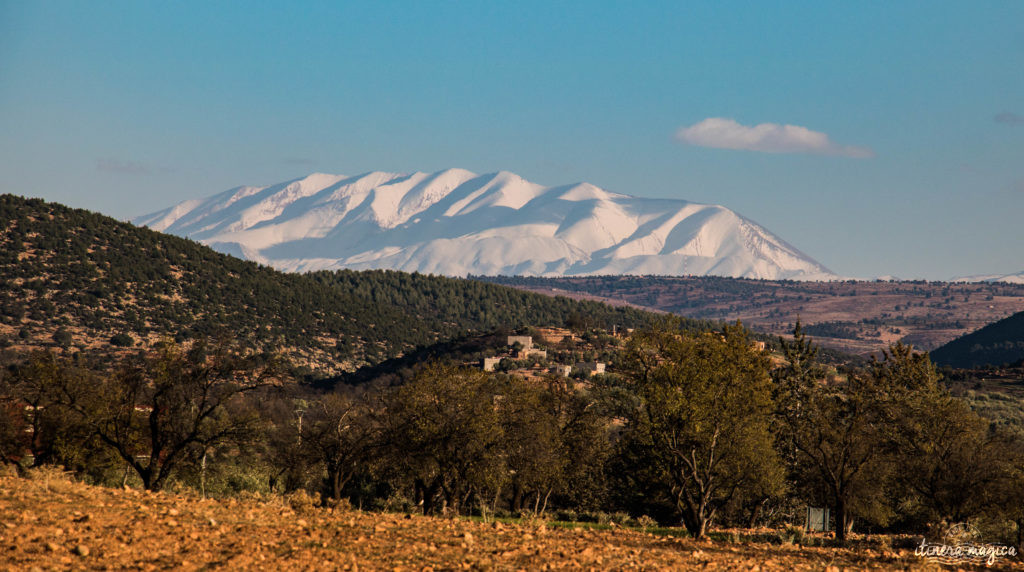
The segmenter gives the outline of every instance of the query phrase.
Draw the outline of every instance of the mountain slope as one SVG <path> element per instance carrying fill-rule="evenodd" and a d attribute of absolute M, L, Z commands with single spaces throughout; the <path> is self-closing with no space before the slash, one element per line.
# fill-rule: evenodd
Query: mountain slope
<path fill-rule="evenodd" d="M 1018 362 L 1024 358 L 1024 312 L 1020 312 L 951 341 L 930 353 L 934 363 L 961 368 L 968 368 L 989 365 L 999 366 Z"/>
<path fill-rule="evenodd" d="M 352 177 L 319 173 L 269 187 L 239 187 L 203 200 L 193 200 L 135 219 L 135 223 L 200 241 L 222 252 L 267 264 L 286 271 L 384 268 L 454 276 L 477 275 L 533 275 L 542 276 L 619 274 L 712 275 L 768 279 L 835 279 L 830 271 L 755 223 L 721 206 L 697 204 L 681 200 L 639 198 L 610 192 L 586 183 L 545 188 L 507 172 L 479 175 L 464 170 L 452 169 L 433 173 L 401 174 L 374 172 Z"/>
<path fill-rule="evenodd" d="M 0 347 L 23 349 L 60 346 L 108 347 L 113 335 L 125 334 L 136 341 L 166 336 L 184 338 L 225 330 L 268 348 L 284 352 L 297 363 L 324 373 L 340 373 L 466 333 L 533 325 L 560 325 L 580 315 L 600 326 L 636 326 L 650 317 L 637 310 L 547 297 L 475 281 L 383 271 L 287 274 L 219 253 L 196 242 L 134 226 L 101 215 L 39 200 L 0 194 Z"/>

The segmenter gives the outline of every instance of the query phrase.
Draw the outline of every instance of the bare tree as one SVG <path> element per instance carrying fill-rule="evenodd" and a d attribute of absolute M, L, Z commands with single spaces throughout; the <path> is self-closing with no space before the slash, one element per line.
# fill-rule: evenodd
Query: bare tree
<path fill-rule="evenodd" d="M 77 396 L 72 403 L 85 418 L 91 421 L 99 438 L 114 450 L 139 476 L 148 490 L 160 490 L 178 467 L 188 459 L 191 448 L 204 450 L 234 438 L 242 438 L 251 433 L 258 418 L 254 412 L 236 408 L 244 394 L 279 382 L 280 374 L 277 362 L 244 350 L 230 341 L 199 339 L 186 348 L 167 341 L 137 362 L 123 364 L 118 373 L 102 383 L 93 397 Z"/>
<path fill-rule="evenodd" d="M 299 433 L 304 448 L 323 465 L 326 472 L 327 482 L 330 498 L 340 499 L 344 488 L 351 478 L 364 468 L 380 446 L 380 431 L 378 421 L 368 396 L 334 393 L 312 403 L 304 415 L 302 427 Z"/>

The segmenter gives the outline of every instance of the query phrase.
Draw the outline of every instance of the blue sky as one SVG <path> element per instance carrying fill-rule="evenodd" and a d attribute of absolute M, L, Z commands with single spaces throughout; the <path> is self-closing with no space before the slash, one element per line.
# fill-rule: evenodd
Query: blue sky
<path fill-rule="evenodd" d="M 508 169 L 542 185 L 587 181 L 619 193 L 723 204 L 758 222 L 841 275 L 942 279 L 962 275 L 1024 271 L 1024 2 L 350 2 L 27 2 L 0 0 L 0 192 L 36 196 L 127 218 L 243 184 L 271 184 L 313 172 L 432 171 L 457 166 L 482 173 Z"/>

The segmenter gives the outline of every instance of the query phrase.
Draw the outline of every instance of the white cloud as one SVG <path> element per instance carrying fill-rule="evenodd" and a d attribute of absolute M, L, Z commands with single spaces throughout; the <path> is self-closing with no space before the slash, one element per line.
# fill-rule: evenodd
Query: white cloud
<path fill-rule="evenodd" d="M 874 156 L 874 152 L 868 148 L 835 144 L 830 140 L 827 134 L 813 131 L 802 126 L 765 123 L 754 126 L 745 126 L 732 119 L 713 117 L 703 120 L 691 126 L 680 128 L 676 133 L 676 137 L 679 141 L 696 146 L 775 153 L 801 153 L 863 158 Z"/>

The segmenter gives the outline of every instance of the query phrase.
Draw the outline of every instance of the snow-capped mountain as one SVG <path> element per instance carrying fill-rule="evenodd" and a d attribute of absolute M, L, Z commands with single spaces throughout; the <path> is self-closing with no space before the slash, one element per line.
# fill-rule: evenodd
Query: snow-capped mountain
<path fill-rule="evenodd" d="M 640 198 L 610 192 L 587 183 L 544 188 L 509 172 L 479 175 L 458 168 L 432 173 L 401 174 L 373 172 L 351 177 L 318 173 L 299 179 L 265 187 L 237 187 L 204 200 L 189 200 L 162 211 L 134 219 L 134 223 L 200 241 L 220 251 L 290 271 L 384 268 L 454 276 L 477 275 L 530 275 L 551 276 L 597 274 L 712 275 L 770 279 L 834 279 L 836 275 L 757 224 L 722 206 L 698 204 L 681 200 Z"/>
<path fill-rule="evenodd" d="M 1000 275 L 1002 274 L 988 275 L 978 275 L 952 278 L 951 282 L 1004 282 L 1009 283 L 1024 284 L 1024 271 L 1014 274 Z"/>

